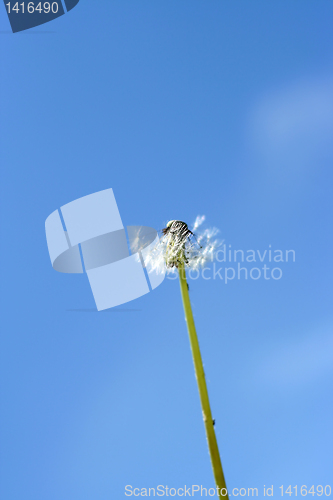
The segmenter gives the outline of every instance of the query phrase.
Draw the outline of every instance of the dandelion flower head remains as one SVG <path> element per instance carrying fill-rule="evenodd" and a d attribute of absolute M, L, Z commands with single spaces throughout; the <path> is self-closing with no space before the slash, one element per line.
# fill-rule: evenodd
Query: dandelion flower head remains
<path fill-rule="evenodd" d="M 175 272 L 182 262 L 186 268 L 191 268 L 196 269 L 203 266 L 208 261 L 213 260 L 215 251 L 223 242 L 215 238 L 219 231 L 216 228 L 206 229 L 202 231 L 197 231 L 204 221 L 206 216 L 198 216 L 191 231 L 185 222 L 178 220 L 170 220 L 162 231 L 162 236 L 158 244 L 152 250 L 149 256 L 150 266 L 158 272 Z"/>
<path fill-rule="evenodd" d="M 189 337 L 195 372 L 200 398 L 203 418 L 214 477 L 217 489 L 227 491 L 225 496 L 218 492 L 218 497 L 228 500 L 228 495 L 214 427 L 215 421 L 212 416 L 200 349 L 196 331 L 189 294 L 189 289 L 186 277 L 186 268 L 197 268 L 204 265 L 209 260 L 213 261 L 216 249 L 223 243 L 215 238 L 218 230 L 214 228 L 198 231 L 199 226 L 206 220 L 204 216 L 198 216 L 191 231 L 185 222 L 178 220 L 170 220 L 162 231 L 161 239 L 150 252 L 148 257 L 150 269 L 155 269 L 157 273 L 172 272 L 178 273 L 179 277 L 181 294 Z"/>

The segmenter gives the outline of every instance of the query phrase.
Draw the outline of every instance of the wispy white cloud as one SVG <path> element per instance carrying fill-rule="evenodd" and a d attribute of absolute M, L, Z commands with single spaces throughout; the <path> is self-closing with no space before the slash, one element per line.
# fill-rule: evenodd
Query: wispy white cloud
<path fill-rule="evenodd" d="M 333 76 L 325 78 L 299 81 L 288 86 L 268 93 L 258 101 L 252 113 L 249 125 L 249 132 L 252 144 L 257 152 L 263 159 L 264 164 L 270 174 L 278 180 L 286 181 L 295 179 L 302 172 L 302 176 L 318 167 L 318 163 L 324 158 L 333 154 L 332 140 L 333 134 Z"/>

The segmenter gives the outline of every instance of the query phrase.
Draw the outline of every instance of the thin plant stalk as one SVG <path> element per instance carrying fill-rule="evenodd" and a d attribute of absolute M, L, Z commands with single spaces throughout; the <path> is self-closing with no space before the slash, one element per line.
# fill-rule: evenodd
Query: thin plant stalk
<path fill-rule="evenodd" d="M 212 416 L 202 360 L 197 336 L 192 311 L 189 295 L 185 269 L 183 260 L 178 266 L 181 292 L 191 348 L 195 371 L 199 392 L 206 434 L 213 472 L 219 498 L 228 499 L 227 489 L 216 438 Z M 223 489 L 223 495 L 220 493 Z"/>

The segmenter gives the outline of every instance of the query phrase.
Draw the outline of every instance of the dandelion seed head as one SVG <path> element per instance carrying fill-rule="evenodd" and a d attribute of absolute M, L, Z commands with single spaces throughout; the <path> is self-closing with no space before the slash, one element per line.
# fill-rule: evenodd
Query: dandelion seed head
<path fill-rule="evenodd" d="M 162 236 L 160 240 L 147 257 L 150 267 L 158 273 L 172 273 L 176 272 L 180 262 L 183 262 L 186 268 L 198 269 L 204 266 L 209 261 L 213 262 L 216 250 L 222 245 L 223 241 L 216 238 L 219 231 L 217 228 L 206 229 L 202 231 L 197 231 L 205 220 L 205 216 L 198 216 L 195 221 L 191 230 L 185 222 L 178 220 L 170 220 L 162 231 Z"/>

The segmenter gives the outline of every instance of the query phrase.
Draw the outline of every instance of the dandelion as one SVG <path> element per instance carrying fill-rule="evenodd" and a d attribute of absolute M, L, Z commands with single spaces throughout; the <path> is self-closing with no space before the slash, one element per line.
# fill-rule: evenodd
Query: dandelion
<path fill-rule="evenodd" d="M 215 238 L 219 230 L 215 228 L 201 232 L 196 231 L 205 220 L 204 216 L 198 216 L 191 231 L 185 222 L 178 220 L 170 220 L 162 231 L 163 235 L 159 243 L 152 251 L 149 257 L 150 265 L 157 271 L 179 272 L 181 293 L 189 337 L 201 404 L 204 423 L 210 456 L 218 497 L 228 499 L 228 495 L 214 428 L 215 422 L 212 417 L 202 360 L 194 322 L 186 277 L 186 268 L 197 268 L 203 266 L 208 260 L 212 260 L 216 250 L 223 242 Z"/>
<path fill-rule="evenodd" d="M 162 273 L 167 272 L 172 273 L 177 272 L 179 262 L 182 261 L 185 267 L 195 269 L 202 267 L 208 262 L 213 260 L 216 251 L 224 242 L 216 238 L 219 231 L 215 228 L 207 229 L 203 231 L 197 231 L 199 227 L 205 220 L 205 216 L 198 216 L 191 231 L 185 222 L 178 220 L 173 220 L 169 221 L 164 229 L 162 229 L 162 237 L 157 245 L 151 251 L 147 258 L 147 263 L 149 262 L 150 267 L 158 273 Z"/>

